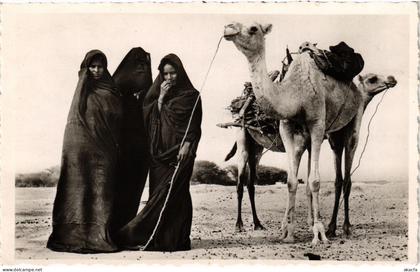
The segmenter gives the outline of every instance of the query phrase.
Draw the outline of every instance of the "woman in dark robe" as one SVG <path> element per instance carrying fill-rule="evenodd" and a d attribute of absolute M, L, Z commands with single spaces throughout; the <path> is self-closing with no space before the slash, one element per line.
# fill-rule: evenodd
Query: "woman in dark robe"
<path fill-rule="evenodd" d="M 189 188 L 196 152 L 201 135 L 201 122 L 202 116 L 201 101 L 199 97 L 199 93 L 193 86 L 185 71 L 181 61 L 176 55 L 170 54 L 163 58 L 159 66 L 159 74 L 147 94 L 144 103 L 144 112 L 145 124 L 148 131 L 151 157 L 151 164 L 149 173 L 150 195 L 147 203 L 140 213 L 117 233 L 116 242 L 123 248 L 132 249 L 146 244 L 150 238 L 156 225 L 157 229 L 151 241 L 145 250 L 158 251 L 170 251 L 187 250 L 191 248 L 190 236 L 192 220 L 192 204 Z M 173 185 L 166 205 L 158 224 L 158 219 L 169 191 L 170 183 L 178 161 L 179 167 L 173 181 Z M 187 131 L 188 123 L 192 115 L 190 126 Z M 180 146 L 186 132 L 185 142 Z M 193 110 L 195 103 L 197 107 Z"/>
<path fill-rule="evenodd" d="M 109 232 L 117 175 L 119 156 L 119 139 L 122 110 L 120 96 L 107 69 L 107 58 L 100 50 L 92 50 L 86 54 L 79 71 L 79 79 L 68 116 L 64 137 L 62 153 L 61 169 L 53 211 L 53 231 L 48 240 L 47 247 L 55 251 L 86 253 L 112 252 L 117 251 L 117 247 L 110 238 Z"/>
<path fill-rule="evenodd" d="M 123 113 L 121 140 L 121 162 L 120 172 L 115 194 L 115 201 L 112 227 L 113 231 L 118 229 L 125 225 L 136 216 L 139 207 L 140 201 L 146 181 L 149 168 L 149 151 L 147 141 L 147 135 L 143 120 L 143 113 L 142 109 L 144 98 L 152 83 L 152 76 L 151 69 L 150 54 L 144 51 L 140 46 L 136 48 L 132 48 L 124 58 L 112 76 L 118 89 L 122 93 Z"/>

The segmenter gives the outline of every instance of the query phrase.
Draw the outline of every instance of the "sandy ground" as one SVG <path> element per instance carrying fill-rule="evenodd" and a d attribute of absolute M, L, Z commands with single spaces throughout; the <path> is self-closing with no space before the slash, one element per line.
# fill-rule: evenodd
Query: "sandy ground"
<path fill-rule="evenodd" d="M 407 260 L 408 226 L 408 187 L 406 182 L 384 182 L 354 182 L 350 203 L 351 210 L 350 217 L 353 228 L 353 235 L 349 240 L 342 235 L 343 211 L 339 212 L 337 238 L 332 239 L 330 244 L 323 244 L 313 248 L 310 244 L 312 237 L 306 222 L 305 186 L 300 185 L 298 191 L 296 240 L 294 244 L 286 244 L 279 241 L 281 221 L 285 209 L 287 193 L 286 185 L 256 186 L 256 201 L 259 218 L 267 230 L 253 231 L 251 212 L 247 193 L 244 194 L 243 217 L 246 232 L 235 233 L 236 211 L 236 188 L 213 185 L 195 185 L 191 187 L 194 211 L 191 237 L 192 241 L 192 251 L 170 253 L 127 251 L 110 254 L 81 255 L 77 254 L 52 252 L 44 247 L 51 230 L 51 212 L 56 188 L 16 188 L 16 259 L 84 259 L 129 260 L 138 261 L 146 259 L 263 259 L 286 260 L 306 260 L 305 253 L 319 254 L 323 260 L 380 261 L 400 261 Z M 334 193 L 333 182 L 321 184 L 321 213 L 327 226 L 332 210 Z"/>

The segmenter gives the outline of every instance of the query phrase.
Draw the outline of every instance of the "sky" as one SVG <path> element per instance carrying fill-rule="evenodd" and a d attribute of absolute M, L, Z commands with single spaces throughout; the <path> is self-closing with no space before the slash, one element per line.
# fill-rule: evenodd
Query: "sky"
<path fill-rule="evenodd" d="M 305 41 L 317 42 L 319 48 L 325 49 L 343 40 L 364 56 L 365 66 L 362 74 L 370 72 L 395 76 L 399 84 L 387 92 L 372 123 L 368 144 L 360 167 L 352 179 L 367 180 L 393 180 L 404 181 L 408 179 L 409 115 L 409 21 L 406 15 L 329 15 L 254 13 L 198 13 L 185 12 L 160 14 L 142 13 L 137 10 L 121 13 L 117 11 L 97 12 L 75 12 L 71 10 L 54 13 L 50 11 L 6 13 L 2 15 L 4 41 L 1 46 L 5 53 L 2 59 L 2 93 L 8 97 L 6 123 L 12 128 L 13 140 L 13 155 L 16 172 L 37 171 L 60 163 L 62 142 L 68 111 L 77 81 L 78 68 L 86 52 L 92 49 L 101 49 L 108 58 L 108 67 L 111 75 L 125 55 L 132 47 L 141 47 L 151 54 L 153 78 L 158 74 L 157 67 L 161 58 L 169 53 L 175 53 L 180 57 L 188 74 L 196 89 L 201 91 L 203 106 L 202 137 L 196 159 L 213 161 L 222 167 L 236 163 L 236 157 L 227 163 L 222 161 L 235 141 L 235 129 L 220 129 L 216 124 L 231 121 L 231 114 L 226 109 L 232 99 L 240 95 L 245 81 L 250 81 L 246 58 L 229 42 L 223 39 L 203 89 L 201 88 L 206 73 L 225 25 L 233 21 L 253 21 L 273 24 L 272 32 L 266 36 L 267 64 L 269 70 L 280 69 L 286 46 L 292 51 L 297 51 L 298 46 Z M 327 142 L 323 142 L 320 160 L 321 179 L 333 180 L 334 175 L 332 153 Z M 261 164 L 287 169 L 287 159 L 284 153 L 267 152 L 261 160 Z M 358 150 L 355 157 L 356 164 L 366 137 L 367 122 L 380 98 L 378 95 L 369 105 L 364 116 Z M 306 177 L 306 154 L 304 156 L 299 177 Z"/>

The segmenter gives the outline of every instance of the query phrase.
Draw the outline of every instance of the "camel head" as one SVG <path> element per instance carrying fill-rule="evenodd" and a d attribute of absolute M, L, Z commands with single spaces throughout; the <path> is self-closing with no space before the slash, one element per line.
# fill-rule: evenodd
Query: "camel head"
<path fill-rule="evenodd" d="M 269 33 L 272 28 L 271 24 L 262 25 L 257 23 L 253 23 L 249 25 L 245 25 L 237 22 L 226 25 L 224 31 L 224 38 L 229 41 L 232 41 L 238 49 L 240 51 L 249 59 L 253 59 L 253 58 L 262 54 L 265 48 L 265 35 Z"/>
<path fill-rule="evenodd" d="M 319 49 L 315 46 L 317 46 L 317 43 L 313 43 L 309 42 L 305 41 L 307 42 L 303 42 L 299 47 L 298 53 L 302 53 L 306 51 L 311 51 L 317 53 L 319 52 Z"/>
<path fill-rule="evenodd" d="M 389 88 L 393 88 L 397 83 L 396 79 L 392 76 L 387 76 L 387 77 L 371 73 L 370 73 L 363 76 L 359 75 L 358 80 L 359 78 L 359 86 L 362 91 L 366 94 L 371 97 L 372 97 L 376 95 Z"/>

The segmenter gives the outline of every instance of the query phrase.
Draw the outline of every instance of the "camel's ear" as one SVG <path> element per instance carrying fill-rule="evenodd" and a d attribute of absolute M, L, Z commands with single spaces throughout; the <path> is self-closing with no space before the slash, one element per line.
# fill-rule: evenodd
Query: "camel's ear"
<path fill-rule="evenodd" d="M 312 44 L 316 47 L 317 45 L 317 43 Z"/>
<path fill-rule="evenodd" d="M 272 24 L 264 24 L 266 25 L 262 25 L 261 28 L 263 33 L 266 34 L 270 33 L 272 29 Z"/>
<path fill-rule="evenodd" d="M 358 78 L 359 82 L 363 82 L 364 78 L 360 75 L 358 75 Z"/>

